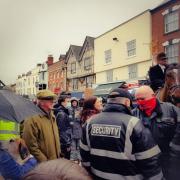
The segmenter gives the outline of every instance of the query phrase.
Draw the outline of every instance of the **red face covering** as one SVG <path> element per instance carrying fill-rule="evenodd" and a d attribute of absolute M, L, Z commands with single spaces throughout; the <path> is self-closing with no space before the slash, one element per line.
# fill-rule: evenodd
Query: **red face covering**
<path fill-rule="evenodd" d="M 137 100 L 137 105 L 138 103 L 139 107 L 142 111 L 144 111 L 147 116 L 151 116 L 152 113 L 156 106 L 156 99 L 154 96 L 153 98 L 146 100 Z"/>

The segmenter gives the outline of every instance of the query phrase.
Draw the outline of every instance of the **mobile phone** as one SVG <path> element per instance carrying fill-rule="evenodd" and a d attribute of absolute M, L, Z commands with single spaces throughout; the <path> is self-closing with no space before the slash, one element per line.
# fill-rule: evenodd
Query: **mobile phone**
<path fill-rule="evenodd" d="M 24 146 L 20 143 L 19 146 L 19 152 L 20 156 L 22 159 L 22 160 L 26 159 L 29 155 L 30 154 L 28 148 Z"/>

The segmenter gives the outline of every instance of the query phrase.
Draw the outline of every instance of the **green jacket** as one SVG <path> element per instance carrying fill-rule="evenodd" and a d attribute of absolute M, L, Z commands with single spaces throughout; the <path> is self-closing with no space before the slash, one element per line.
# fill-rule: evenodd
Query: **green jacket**
<path fill-rule="evenodd" d="M 46 115 L 36 115 L 27 119 L 24 121 L 23 136 L 22 136 L 26 143 L 29 149 L 31 154 L 40 162 L 59 158 L 60 152 L 60 148 L 58 128 L 56 122 L 56 120 L 52 112 L 51 112 L 50 116 Z"/>

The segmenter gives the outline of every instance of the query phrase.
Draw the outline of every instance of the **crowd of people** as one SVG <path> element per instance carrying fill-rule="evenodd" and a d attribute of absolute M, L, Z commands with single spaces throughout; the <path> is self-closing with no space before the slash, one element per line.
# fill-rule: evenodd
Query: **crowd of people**
<path fill-rule="evenodd" d="M 149 69 L 149 74 L 151 82 L 151 86 L 143 85 L 136 90 L 134 99 L 136 103 L 135 109 L 132 105 L 132 95 L 123 87 L 114 89 L 107 95 L 107 101 L 104 105 L 99 97 L 92 96 L 80 101 L 66 92 L 62 92 L 58 97 L 49 90 L 42 90 L 37 93 L 37 106 L 42 110 L 42 114 L 35 115 L 24 120 L 22 127 L 22 139 L 11 139 L 7 142 L 0 141 L 0 173 L 2 178 L 17 180 L 21 179 L 30 180 L 68 179 L 81 180 L 100 179 L 121 180 L 178 180 L 180 176 L 180 101 L 180 92 L 173 93 L 179 87 L 179 65 L 174 65 L 173 68 L 175 76 L 171 83 L 174 82 L 170 87 L 166 81 L 170 75 L 166 61 L 168 61 L 164 53 L 160 53 L 157 57 L 157 65 Z M 162 102 L 157 92 L 163 88 L 169 89 L 169 102 Z"/>

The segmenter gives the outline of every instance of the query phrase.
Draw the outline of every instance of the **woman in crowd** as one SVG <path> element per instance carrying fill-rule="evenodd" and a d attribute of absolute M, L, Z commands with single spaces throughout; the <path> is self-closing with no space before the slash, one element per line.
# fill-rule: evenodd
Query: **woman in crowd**
<path fill-rule="evenodd" d="M 85 99 L 82 112 L 81 115 L 81 120 L 84 124 L 88 118 L 89 119 L 92 116 L 101 112 L 102 108 L 103 108 L 101 100 L 95 96 L 91 96 L 93 97 L 90 97 L 86 99 Z"/>
<path fill-rule="evenodd" d="M 70 123 L 72 127 L 72 137 L 71 152 L 70 159 L 78 163 L 80 162 L 80 154 L 79 149 L 80 141 L 82 134 L 82 130 L 80 116 L 81 109 L 78 104 L 78 99 L 74 97 L 72 98 L 71 99 L 71 104 L 70 113 L 72 117 L 71 116 L 71 121 Z"/>

